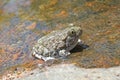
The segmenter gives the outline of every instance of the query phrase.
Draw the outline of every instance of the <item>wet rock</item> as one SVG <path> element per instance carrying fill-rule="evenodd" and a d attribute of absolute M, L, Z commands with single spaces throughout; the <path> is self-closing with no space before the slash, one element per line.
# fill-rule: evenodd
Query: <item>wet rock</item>
<path fill-rule="evenodd" d="M 99 68 L 89 69 L 81 68 L 77 67 L 72 64 L 60 64 L 58 65 L 49 67 L 45 67 L 47 68 L 42 72 L 41 73 L 39 69 L 36 69 L 32 71 L 31 72 L 35 74 L 29 75 L 26 74 L 31 73 L 29 72 L 25 74 L 26 73 L 21 74 L 22 77 L 16 78 L 13 80 L 35 80 L 33 79 L 40 80 L 38 79 L 43 80 L 47 79 L 51 80 L 55 80 L 58 79 L 69 80 L 67 79 L 72 80 L 76 79 L 80 80 L 78 79 L 87 80 L 102 80 L 106 79 L 113 80 L 119 80 L 120 77 L 116 75 L 119 75 L 120 69 L 119 69 L 120 67 L 106 68 Z"/>

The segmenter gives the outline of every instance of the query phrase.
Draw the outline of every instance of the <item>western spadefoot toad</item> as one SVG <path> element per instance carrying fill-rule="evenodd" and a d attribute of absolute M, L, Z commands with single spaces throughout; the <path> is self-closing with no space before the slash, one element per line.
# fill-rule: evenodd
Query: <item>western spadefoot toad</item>
<path fill-rule="evenodd" d="M 82 33 L 82 31 L 80 27 L 74 26 L 72 27 L 68 27 L 62 30 L 57 30 L 50 33 L 45 36 L 44 36 L 38 40 L 38 41 L 33 47 L 33 53 L 32 51 L 33 56 L 37 58 L 42 59 L 45 61 L 56 58 L 60 57 L 64 57 L 68 55 L 70 55 L 70 50 L 71 50 L 79 43 L 77 42 L 81 42 L 81 40 L 79 38 Z"/>

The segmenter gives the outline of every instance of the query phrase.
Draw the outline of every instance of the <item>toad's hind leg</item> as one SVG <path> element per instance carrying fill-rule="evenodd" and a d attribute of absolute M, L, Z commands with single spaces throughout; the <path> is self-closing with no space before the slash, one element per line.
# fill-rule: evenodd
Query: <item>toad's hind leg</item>
<path fill-rule="evenodd" d="M 33 54 L 32 55 L 36 58 L 44 60 L 46 63 L 46 61 L 56 59 L 54 57 L 41 55 L 36 53 L 37 52 L 33 52 Z M 47 53 L 48 55 L 50 54 L 48 53 Z"/>
<path fill-rule="evenodd" d="M 38 54 L 37 55 L 35 51 L 34 53 L 33 51 L 32 56 L 36 57 L 34 58 L 42 59 L 42 56 Z"/>

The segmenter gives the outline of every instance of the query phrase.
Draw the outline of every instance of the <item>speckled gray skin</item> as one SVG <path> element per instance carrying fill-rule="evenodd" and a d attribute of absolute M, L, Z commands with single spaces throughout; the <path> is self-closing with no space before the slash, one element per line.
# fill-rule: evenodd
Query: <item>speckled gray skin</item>
<path fill-rule="evenodd" d="M 79 27 L 73 26 L 75 27 L 69 27 L 65 29 L 61 30 L 54 31 L 45 36 L 44 36 L 38 40 L 38 41 L 33 47 L 33 56 L 37 58 L 42 59 L 45 61 L 56 58 L 60 57 L 64 57 L 70 54 L 70 50 L 71 50 L 78 44 L 78 40 L 80 42 L 79 38 L 82 33 L 82 31 L 80 27 Z"/>

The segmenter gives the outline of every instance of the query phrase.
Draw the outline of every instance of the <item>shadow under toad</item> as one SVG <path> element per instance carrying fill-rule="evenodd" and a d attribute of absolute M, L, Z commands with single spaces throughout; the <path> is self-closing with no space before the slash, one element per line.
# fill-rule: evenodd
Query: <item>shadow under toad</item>
<path fill-rule="evenodd" d="M 85 44 L 81 44 L 79 45 L 75 45 L 77 46 L 70 51 L 70 52 L 74 53 L 77 52 L 81 52 L 85 49 L 89 48 L 89 45 Z"/>

